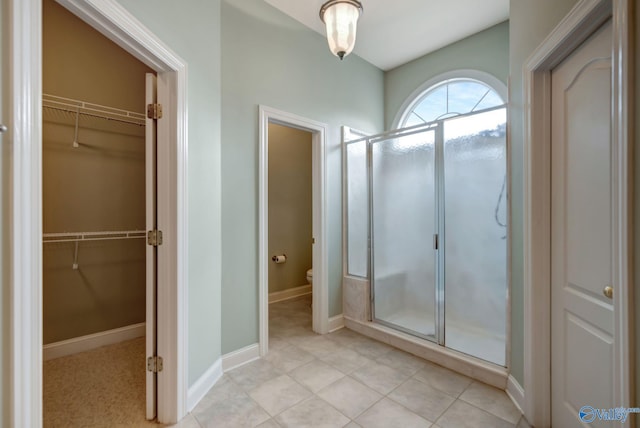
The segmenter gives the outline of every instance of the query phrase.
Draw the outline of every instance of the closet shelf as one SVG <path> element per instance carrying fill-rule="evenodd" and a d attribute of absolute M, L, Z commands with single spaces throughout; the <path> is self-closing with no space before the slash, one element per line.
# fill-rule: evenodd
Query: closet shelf
<path fill-rule="evenodd" d="M 75 232 L 53 233 L 47 233 L 43 234 L 43 243 L 60 242 L 74 242 L 87 241 L 110 240 L 133 239 L 145 239 L 147 232 L 144 230 L 131 230 L 127 231 L 108 231 L 86 232 Z"/>
<path fill-rule="evenodd" d="M 86 102 L 48 94 L 43 94 L 43 107 L 84 115 L 141 126 L 145 125 L 146 118 L 145 114 Z"/>

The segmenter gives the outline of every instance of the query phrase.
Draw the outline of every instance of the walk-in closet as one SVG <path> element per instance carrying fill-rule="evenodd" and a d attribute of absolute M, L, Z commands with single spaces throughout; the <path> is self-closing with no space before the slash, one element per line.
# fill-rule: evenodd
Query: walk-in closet
<path fill-rule="evenodd" d="M 101 426 L 145 423 L 145 379 L 146 231 L 145 142 L 145 75 L 150 69 L 53 0 L 43 0 L 43 130 L 42 153 L 43 192 L 43 405 L 45 426 Z"/>

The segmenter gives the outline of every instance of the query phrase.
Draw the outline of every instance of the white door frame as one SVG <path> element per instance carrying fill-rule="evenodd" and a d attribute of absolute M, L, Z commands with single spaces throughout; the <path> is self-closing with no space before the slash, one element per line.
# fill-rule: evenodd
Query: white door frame
<path fill-rule="evenodd" d="M 2 144 L 10 144 L 11 181 L 10 292 L 10 398 L 11 427 L 37 427 L 42 425 L 42 125 L 41 115 L 42 105 L 42 13 L 41 0 L 4 0 L 9 7 L 9 85 L 9 131 Z M 164 360 L 164 371 L 159 374 L 158 419 L 164 422 L 175 422 L 186 414 L 187 375 L 187 319 L 186 315 L 187 253 L 187 140 L 186 63 L 176 55 L 160 40 L 115 0 L 57 0 L 66 8 L 154 70 L 170 89 L 163 103 L 165 120 L 160 122 L 169 138 L 164 164 L 159 164 L 158 169 L 166 171 L 158 185 L 167 192 L 166 205 L 158 207 L 158 216 L 165 219 L 163 227 L 168 262 L 160 266 L 159 277 L 165 277 L 158 290 L 158 310 L 166 315 L 158 320 L 159 339 L 158 350 Z"/>
<path fill-rule="evenodd" d="M 316 333 L 325 334 L 329 332 L 327 244 L 326 179 L 326 137 L 328 128 L 326 124 L 261 105 L 259 109 L 259 323 L 260 356 L 264 356 L 268 351 L 269 326 L 268 311 L 268 264 L 270 260 L 268 252 L 268 124 L 275 123 L 312 133 L 312 172 L 313 190 L 312 200 L 314 249 L 313 258 L 312 328 Z"/>
<path fill-rule="evenodd" d="M 630 407 L 632 395 L 633 352 L 631 282 L 630 243 L 632 220 L 629 215 L 632 205 L 631 158 L 630 154 L 631 140 L 629 115 L 633 98 L 630 69 L 633 63 L 630 25 L 632 0 L 580 0 L 531 56 L 524 67 L 525 115 L 524 166 L 524 320 L 525 324 L 524 337 L 524 409 L 527 420 L 536 427 L 548 427 L 551 423 L 551 381 L 550 377 L 551 357 L 551 259 L 551 157 L 551 70 L 564 60 L 602 24 L 611 17 L 613 21 L 612 117 L 613 245 L 614 307 L 615 311 L 614 328 L 614 401 L 616 406 Z"/>

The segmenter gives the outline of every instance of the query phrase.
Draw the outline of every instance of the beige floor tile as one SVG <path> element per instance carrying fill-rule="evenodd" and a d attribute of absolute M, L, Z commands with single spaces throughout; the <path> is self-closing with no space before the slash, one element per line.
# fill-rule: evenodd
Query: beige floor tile
<path fill-rule="evenodd" d="M 321 360 L 346 374 L 349 374 L 366 364 L 374 361 L 349 348 L 342 348 L 321 358 Z"/>
<path fill-rule="evenodd" d="M 201 428 L 201 426 L 197 421 L 195 417 L 191 414 L 187 414 L 183 419 L 176 424 L 166 426 L 166 428 Z"/>
<path fill-rule="evenodd" d="M 485 428 L 489 427 L 494 428 L 515 428 L 515 425 L 484 411 L 461 400 L 456 400 L 446 412 L 436 421 L 437 425 L 443 428 Z"/>
<path fill-rule="evenodd" d="M 311 427 L 334 428 L 341 428 L 348 424 L 350 420 L 327 403 L 319 398 L 314 396 L 282 413 L 275 418 L 278 424 L 286 428 L 302 428 Z"/>
<path fill-rule="evenodd" d="M 457 397 L 471 384 L 472 379 L 435 364 L 427 362 L 424 367 L 415 374 L 414 378 L 455 397 Z"/>
<path fill-rule="evenodd" d="M 202 427 L 209 428 L 231 427 L 238 428 L 253 428 L 268 420 L 269 416 L 258 404 L 245 394 L 244 396 L 232 398 L 201 410 L 192 412 L 194 416 Z"/>
<path fill-rule="evenodd" d="M 386 365 L 375 362 L 365 364 L 365 365 L 351 374 L 352 377 L 380 393 L 386 395 L 405 381 L 410 377 Z"/>
<path fill-rule="evenodd" d="M 333 341 L 319 335 L 311 336 L 292 338 L 289 342 L 313 355 L 318 358 L 322 358 L 341 349 L 340 346 Z"/>
<path fill-rule="evenodd" d="M 295 381 L 288 375 L 283 375 L 263 383 L 259 386 L 249 392 L 250 397 L 252 398 L 264 409 L 272 416 L 274 416 L 298 403 L 312 395 L 309 391 Z"/>
<path fill-rule="evenodd" d="M 345 428 L 362 428 L 361 425 L 357 424 L 358 423 L 351 421 L 347 426 L 346 424 Z"/>
<path fill-rule="evenodd" d="M 354 345 L 358 342 L 363 342 L 369 339 L 362 335 L 347 328 L 343 328 L 335 332 L 326 335 L 327 338 L 334 341 L 342 346 L 346 347 L 350 347 Z"/>
<path fill-rule="evenodd" d="M 293 325 L 285 328 L 277 329 L 270 328 L 270 335 L 275 335 L 275 336 L 284 338 L 287 342 L 291 344 L 295 344 L 298 339 L 318 337 L 318 335 L 311 330 L 311 327 L 308 327 L 296 325 Z"/>
<path fill-rule="evenodd" d="M 290 373 L 292 377 L 315 393 L 339 379 L 345 376 L 343 373 L 328 365 L 319 360 L 315 360 L 296 369 Z"/>
<path fill-rule="evenodd" d="M 356 419 L 356 423 L 365 428 L 387 428 L 391 427 L 412 428 L 430 428 L 432 423 L 391 400 L 385 398 L 377 403 Z"/>
<path fill-rule="evenodd" d="M 349 418 L 354 419 L 382 398 L 384 397 L 377 392 L 350 377 L 344 377 L 321 390 L 318 394 L 319 396 Z"/>
<path fill-rule="evenodd" d="M 309 353 L 293 345 L 288 344 L 282 348 L 276 349 L 270 348 L 268 353 L 264 358 L 264 359 L 283 372 L 287 373 L 301 366 L 314 360 L 316 358 Z"/>
<path fill-rule="evenodd" d="M 374 359 L 380 357 L 394 349 L 393 347 L 389 345 L 369 338 L 352 343 L 350 347 L 366 357 Z"/>
<path fill-rule="evenodd" d="M 410 379 L 390 393 L 388 397 L 434 423 L 455 400 L 455 398 L 426 384 L 414 379 Z"/>
<path fill-rule="evenodd" d="M 227 372 L 227 375 L 238 385 L 246 391 L 250 390 L 269 380 L 276 378 L 282 374 L 280 370 L 276 368 L 264 359 L 259 359 Z"/>
<path fill-rule="evenodd" d="M 390 351 L 376 358 L 376 361 L 380 363 L 385 364 L 409 376 L 411 376 L 415 374 L 426 366 L 426 361 L 409 353 L 394 348 Z"/>
<path fill-rule="evenodd" d="M 290 346 L 290 343 L 285 339 L 287 338 L 281 335 L 275 335 L 270 329 L 269 336 L 268 345 L 269 351 L 274 350 L 281 349 Z"/>
<path fill-rule="evenodd" d="M 501 418 L 513 424 L 517 424 L 522 416 L 511 400 L 504 391 L 498 389 L 482 383 L 474 381 L 462 394 L 459 398 Z"/>
<path fill-rule="evenodd" d="M 280 428 L 280 424 L 279 426 L 273 419 L 269 419 L 269 420 L 257 426 L 256 428 Z"/>
<path fill-rule="evenodd" d="M 224 375 L 207 393 L 197 405 L 194 410 L 203 409 L 216 404 L 235 397 L 240 397 L 245 395 L 243 390 L 239 386 L 234 383 L 228 375 Z"/>
<path fill-rule="evenodd" d="M 516 428 L 531 428 L 531 427 L 523 416 L 522 416 L 519 421 L 518 426 L 517 424 Z"/>

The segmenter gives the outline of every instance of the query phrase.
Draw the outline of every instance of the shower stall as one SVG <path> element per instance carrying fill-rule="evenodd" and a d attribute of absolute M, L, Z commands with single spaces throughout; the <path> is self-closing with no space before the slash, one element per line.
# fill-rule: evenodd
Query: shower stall
<path fill-rule="evenodd" d="M 501 366 L 506 366 L 507 272 L 506 106 L 502 106 L 372 136 L 364 136 L 347 128 L 344 142 L 346 209 L 346 276 L 370 280 L 370 320 Z"/>

